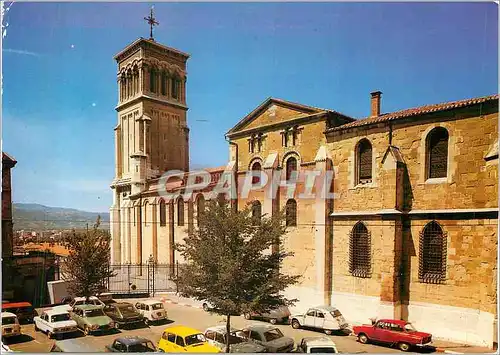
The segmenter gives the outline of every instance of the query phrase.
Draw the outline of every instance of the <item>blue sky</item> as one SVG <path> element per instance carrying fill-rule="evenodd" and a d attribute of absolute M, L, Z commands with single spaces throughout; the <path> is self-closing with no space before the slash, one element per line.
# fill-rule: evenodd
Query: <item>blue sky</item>
<path fill-rule="evenodd" d="M 369 111 L 369 92 L 375 90 L 383 90 L 382 111 L 386 112 L 426 104 L 492 94 L 498 92 L 498 12 L 494 3 L 236 3 L 155 3 L 155 12 L 160 25 L 155 32 L 156 41 L 191 54 L 188 64 L 188 120 L 191 131 L 190 161 L 193 166 L 218 166 L 227 163 L 228 151 L 223 133 L 269 96 L 336 110 L 355 117 L 365 117 Z M 4 20 L 8 25 L 3 44 L 3 94 L 2 127 L 3 149 L 19 160 L 13 171 L 13 198 L 15 202 L 30 202 L 95 211 L 107 211 L 112 201 L 109 185 L 114 175 L 114 127 L 117 119 L 114 109 L 117 102 L 115 54 L 139 37 L 149 37 L 149 28 L 142 18 L 148 15 L 150 3 L 14 3 Z"/>

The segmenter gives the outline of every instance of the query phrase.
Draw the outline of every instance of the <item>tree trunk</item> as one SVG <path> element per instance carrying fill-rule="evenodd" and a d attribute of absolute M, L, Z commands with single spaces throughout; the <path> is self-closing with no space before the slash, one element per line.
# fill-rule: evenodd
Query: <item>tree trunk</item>
<path fill-rule="evenodd" d="M 226 353 L 229 353 L 230 351 L 230 314 L 227 315 L 226 326 Z"/>

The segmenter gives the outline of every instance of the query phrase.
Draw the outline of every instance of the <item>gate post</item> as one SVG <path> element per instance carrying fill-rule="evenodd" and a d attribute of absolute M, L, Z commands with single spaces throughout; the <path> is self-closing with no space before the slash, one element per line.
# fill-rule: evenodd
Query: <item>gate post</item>
<path fill-rule="evenodd" d="M 130 266 L 131 266 L 129 262 L 127 264 L 127 276 L 128 290 L 129 295 L 130 293 L 131 286 L 130 279 Z"/>

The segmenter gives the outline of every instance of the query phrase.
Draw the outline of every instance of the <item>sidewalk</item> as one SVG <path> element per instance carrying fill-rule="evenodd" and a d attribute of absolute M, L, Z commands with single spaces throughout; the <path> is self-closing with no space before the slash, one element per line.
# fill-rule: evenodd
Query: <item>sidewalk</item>
<path fill-rule="evenodd" d="M 435 339 L 432 342 L 432 346 L 435 347 L 436 352 L 452 354 L 479 353 L 485 353 L 490 354 L 497 353 L 497 351 L 489 348 L 455 343 L 443 340 Z M 187 298 L 179 296 L 174 293 L 157 293 L 154 298 L 162 301 L 166 303 L 178 304 L 179 305 L 189 307 L 202 309 L 202 302 Z"/>

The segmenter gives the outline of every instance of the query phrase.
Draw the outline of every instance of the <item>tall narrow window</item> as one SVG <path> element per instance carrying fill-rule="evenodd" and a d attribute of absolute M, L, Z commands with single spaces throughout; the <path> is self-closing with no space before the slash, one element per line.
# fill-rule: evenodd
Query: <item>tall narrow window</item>
<path fill-rule="evenodd" d="M 179 79 L 175 78 L 172 78 L 171 82 L 172 84 L 171 93 L 172 91 L 172 97 L 176 99 L 180 98 L 179 97 L 179 83 L 180 83 Z"/>
<path fill-rule="evenodd" d="M 440 225 L 435 221 L 433 221 L 428 223 L 420 234 L 419 249 L 419 278 L 421 282 L 430 283 L 439 283 L 445 280 L 446 272 L 446 250 L 447 246 L 446 237 Z"/>
<path fill-rule="evenodd" d="M 262 168 L 260 162 L 257 161 L 252 164 L 252 166 L 251 170 L 255 172 L 259 172 L 261 173 Z M 260 182 L 260 176 L 253 176 L 252 179 L 252 184 L 256 184 Z"/>
<path fill-rule="evenodd" d="M 157 91 L 157 73 L 155 69 L 151 68 L 150 73 L 150 91 L 156 93 Z"/>
<path fill-rule="evenodd" d="M 162 72 L 161 77 L 161 93 L 162 95 L 166 95 L 167 85 L 167 76 L 165 72 Z"/>
<path fill-rule="evenodd" d="M 297 159 L 293 157 L 291 157 L 286 160 L 286 180 L 290 180 L 292 176 L 293 173 L 297 171 Z"/>
<path fill-rule="evenodd" d="M 297 226 L 297 204 L 295 200 L 293 199 L 289 199 L 286 204 L 285 210 L 286 218 L 286 226 Z"/>
<path fill-rule="evenodd" d="M 178 215 L 177 221 L 178 226 L 184 226 L 184 202 L 182 198 L 183 197 L 180 197 L 177 203 Z"/>
<path fill-rule="evenodd" d="M 441 127 L 437 127 L 432 130 L 429 134 L 427 138 L 427 178 L 442 178 L 447 176 L 448 141 L 449 136 L 448 132 L 445 128 Z"/>
<path fill-rule="evenodd" d="M 200 194 L 197 200 L 197 223 L 199 227 L 201 224 L 201 215 L 204 213 L 205 209 L 205 199 L 203 195 L 201 194 Z"/>
<path fill-rule="evenodd" d="M 350 234 L 349 257 L 349 270 L 352 275 L 358 277 L 370 277 L 371 265 L 371 241 L 370 234 L 364 224 L 359 221 L 352 229 Z"/>
<path fill-rule="evenodd" d="M 367 139 L 363 139 L 358 143 L 357 150 L 357 165 L 356 169 L 357 173 L 357 184 L 364 184 L 372 182 L 372 147 L 370 143 Z"/>
<path fill-rule="evenodd" d="M 160 221 L 160 226 L 165 226 L 166 224 L 166 205 L 164 201 L 165 200 L 161 200 L 159 205 Z"/>
<path fill-rule="evenodd" d="M 143 217 L 144 221 L 144 226 L 145 226 L 149 225 L 147 223 L 148 219 L 147 210 L 149 206 L 148 202 L 146 201 L 144 205 L 144 219 Z"/>
<path fill-rule="evenodd" d="M 262 207 L 260 202 L 258 201 L 253 201 L 252 203 L 251 210 L 253 223 L 254 225 L 258 225 L 261 223 Z"/>

